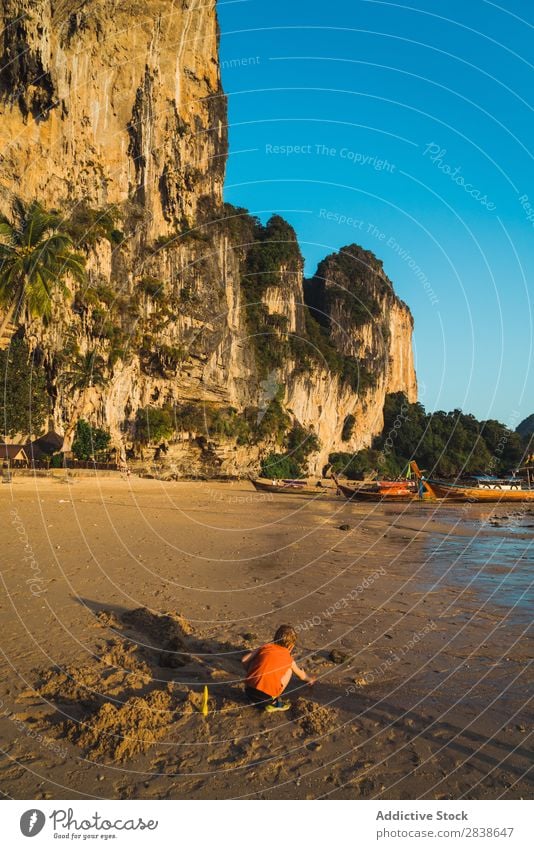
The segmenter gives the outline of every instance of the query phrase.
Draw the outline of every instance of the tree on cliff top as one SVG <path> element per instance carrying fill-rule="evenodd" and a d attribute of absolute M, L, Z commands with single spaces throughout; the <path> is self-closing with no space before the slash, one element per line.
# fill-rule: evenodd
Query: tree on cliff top
<path fill-rule="evenodd" d="M 36 200 L 26 208 L 19 200 L 15 208 L 15 219 L 12 223 L 4 216 L 0 217 L 0 308 L 8 310 L 0 326 L 0 339 L 4 335 L 9 325 L 23 316 L 42 318 L 45 322 L 50 318 L 53 292 L 57 289 L 64 297 L 67 292 L 64 280 L 68 274 L 81 282 L 85 276 L 85 259 L 72 250 L 73 243 L 71 237 L 60 230 L 61 220 L 58 214 L 46 212 Z"/>
<path fill-rule="evenodd" d="M 534 436 L 534 414 L 532 414 L 526 418 L 517 426 L 516 431 L 523 439 Z"/>
<path fill-rule="evenodd" d="M 283 267 L 295 273 L 302 268 L 303 260 L 294 229 L 282 216 L 273 215 L 264 227 L 258 222 L 255 229 L 255 241 L 248 249 L 245 272 L 246 285 L 250 291 L 246 294 L 260 294 L 269 286 L 281 285 L 281 271 Z"/>

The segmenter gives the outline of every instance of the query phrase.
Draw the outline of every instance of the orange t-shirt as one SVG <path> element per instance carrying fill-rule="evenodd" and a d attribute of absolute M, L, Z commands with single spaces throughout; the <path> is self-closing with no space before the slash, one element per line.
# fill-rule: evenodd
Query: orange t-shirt
<path fill-rule="evenodd" d="M 281 679 L 292 666 L 293 660 L 291 654 L 287 648 L 276 644 L 266 644 L 260 648 L 256 655 L 251 661 L 247 669 L 246 686 L 252 687 L 274 698 L 278 697 L 282 691 Z"/>

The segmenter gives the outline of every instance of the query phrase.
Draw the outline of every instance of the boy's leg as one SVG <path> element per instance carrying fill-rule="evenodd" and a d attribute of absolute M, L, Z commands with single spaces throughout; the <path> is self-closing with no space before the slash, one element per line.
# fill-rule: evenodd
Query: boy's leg
<path fill-rule="evenodd" d="M 245 693 L 248 699 L 256 706 L 262 708 L 272 701 L 272 697 L 254 688 L 249 687 L 245 687 Z"/>
<path fill-rule="evenodd" d="M 271 701 L 273 702 L 265 707 L 266 712 L 279 711 L 285 711 L 290 709 L 291 703 L 287 700 L 284 701 L 281 696 L 287 687 L 291 678 L 292 670 L 290 669 L 281 677 L 281 695 Z"/>

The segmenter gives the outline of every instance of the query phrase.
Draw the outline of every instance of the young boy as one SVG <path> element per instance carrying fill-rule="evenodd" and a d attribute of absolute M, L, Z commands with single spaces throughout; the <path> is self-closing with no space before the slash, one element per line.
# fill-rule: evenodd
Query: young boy
<path fill-rule="evenodd" d="M 263 706 L 267 712 L 284 711 L 290 709 L 290 702 L 281 700 L 280 696 L 287 686 L 293 673 L 301 680 L 313 686 L 317 678 L 308 676 L 294 661 L 291 654 L 296 645 L 297 635 L 294 629 L 288 625 L 281 625 L 276 632 L 272 643 L 267 644 L 245 655 L 242 660 L 246 670 L 245 691 L 248 698 L 258 706 Z"/>

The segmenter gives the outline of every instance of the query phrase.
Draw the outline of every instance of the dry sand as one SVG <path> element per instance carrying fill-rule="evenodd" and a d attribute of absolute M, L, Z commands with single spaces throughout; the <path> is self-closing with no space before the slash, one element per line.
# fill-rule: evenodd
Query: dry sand
<path fill-rule="evenodd" d="M 76 479 L 70 485 L 57 480 L 18 478 L 0 488 L 2 527 L 1 645 L 3 650 L 0 715 L 3 755 L 0 764 L 0 788 L 7 798 L 527 798 L 532 796 L 532 727 L 529 699 L 532 693 L 532 598 L 525 593 L 531 537 L 528 512 L 515 519 L 507 509 L 421 505 L 378 506 L 255 493 L 248 483 L 164 483 L 133 478 Z M 268 639 L 279 623 L 290 622 L 299 630 L 298 661 L 319 678 L 315 688 L 295 684 L 289 713 L 268 715 L 247 704 L 242 693 L 240 654 Z M 204 684 L 209 686 L 209 716 L 199 711 Z M 493 526 L 483 522 L 490 514 L 504 517 Z"/>

